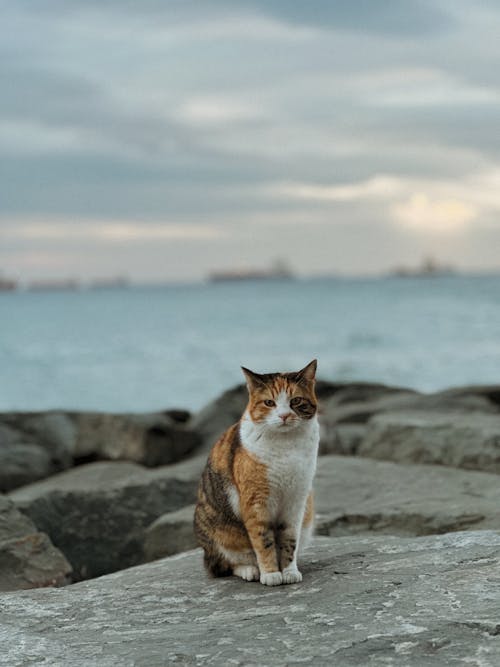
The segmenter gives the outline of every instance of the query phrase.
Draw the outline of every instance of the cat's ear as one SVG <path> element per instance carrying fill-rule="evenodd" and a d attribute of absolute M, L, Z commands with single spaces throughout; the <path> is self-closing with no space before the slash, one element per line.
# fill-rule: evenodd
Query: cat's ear
<path fill-rule="evenodd" d="M 317 367 L 317 361 L 318 360 L 314 359 L 307 365 L 304 368 L 297 372 L 297 379 L 299 380 L 314 381 L 316 373 Z"/>
<path fill-rule="evenodd" d="M 249 392 L 256 388 L 265 384 L 264 378 L 260 375 L 244 367 L 241 367 L 246 380 L 247 385 Z"/>

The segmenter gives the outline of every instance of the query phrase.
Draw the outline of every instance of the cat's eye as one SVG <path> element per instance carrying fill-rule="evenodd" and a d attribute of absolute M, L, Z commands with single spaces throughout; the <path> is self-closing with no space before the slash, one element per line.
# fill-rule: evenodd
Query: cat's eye
<path fill-rule="evenodd" d="M 266 399 L 264 402 L 264 404 L 268 407 L 274 407 L 276 405 L 275 401 L 274 401 L 270 399 Z"/>
<path fill-rule="evenodd" d="M 302 401 L 303 400 L 302 397 L 295 397 L 291 399 L 290 404 L 291 407 L 295 407 L 299 405 Z"/>

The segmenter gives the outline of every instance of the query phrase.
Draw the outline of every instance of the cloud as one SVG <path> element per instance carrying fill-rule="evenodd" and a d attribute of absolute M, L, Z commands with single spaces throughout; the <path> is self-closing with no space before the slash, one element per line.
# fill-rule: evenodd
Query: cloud
<path fill-rule="evenodd" d="M 306 3 L 302 0 L 249 0 L 246 4 L 287 22 L 303 25 L 311 25 L 325 29 L 340 29 L 358 32 L 370 32 L 386 35 L 415 35 L 439 32 L 453 24 L 453 16 L 442 7 L 424 0 L 385 0 L 381 3 L 370 0 L 349 0 L 349 2 L 333 2 L 329 0 L 310 0 Z"/>
<path fill-rule="evenodd" d="M 41 220 L 31 222 L 24 220 L 14 224 L 8 223 L 1 227 L 0 235 L 4 240 L 15 241 L 58 242 L 70 243 L 84 241 L 88 243 L 97 242 L 101 244 L 124 244 L 140 242 L 171 241 L 205 241 L 221 238 L 223 234 L 222 230 L 212 225 L 196 225 L 168 223 L 152 223 L 123 221 L 73 221 L 49 222 Z"/>
<path fill-rule="evenodd" d="M 318 203 L 327 203 L 334 204 L 344 202 L 369 204 L 373 202 L 384 205 L 388 216 L 397 223 L 418 232 L 438 232 L 453 233 L 480 219 L 490 220 L 492 215 L 500 213 L 500 167 L 481 173 L 468 175 L 457 180 L 415 178 L 390 175 L 378 175 L 363 181 L 333 186 L 302 183 L 279 183 L 270 188 L 270 193 L 276 197 Z"/>
<path fill-rule="evenodd" d="M 178 261 L 176 272 L 200 271 L 200 257 L 192 248 L 206 246 L 202 260 L 215 266 L 248 252 L 250 258 L 266 252 L 271 244 L 302 249 L 316 236 L 315 252 L 325 252 L 320 235 L 329 233 L 342 268 L 363 267 L 362 262 L 385 262 L 402 250 L 400 235 L 429 252 L 433 228 L 464 233 L 489 228 L 488 251 L 498 216 L 498 189 L 500 88 L 496 74 L 500 65 L 500 14 L 496 3 L 478 3 L 472 11 L 465 0 L 389 0 L 381 4 L 366 0 L 348 2 L 281 0 L 170 0 L 108 0 L 40 0 L 35 3 L 4 3 L 0 32 L 0 152 L 0 187 L 2 258 L 6 255 L 5 229 L 10 233 L 7 249 L 20 244 L 34 254 L 38 246 L 83 244 L 88 250 L 80 266 L 99 255 L 100 267 L 127 260 L 147 273 L 151 253 L 174 245 L 169 266 Z M 373 241 L 373 259 L 355 249 L 360 237 Z M 317 263 L 311 249 L 308 267 L 315 271 Z M 143 249 L 143 262 L 133 249 L 135 243 Z"/>
<path fill-rule="evenodd" d="M 463 228 L 478 217 L 479 211 L 476 207 L 456 199 L 430 199 L 426 193 L 414 193 L 407 200 L 392 206 L 391 210 L 394 218 L 399 222 L 418 231 L 422 231 L 452 233 Z"/>
<path fill-rule="evenodd" d="M 194 97 L 187 100 L 181 105 L 175 114 L 179 120 L 190 125 L 197 126 L 226 126 L 231 123 L 239 123 L 251 120 L 255 120 L 263 117 L 263 110 L 243 100 L 233 99 L 229 97 L 205 96 L 207 97 Z"/>

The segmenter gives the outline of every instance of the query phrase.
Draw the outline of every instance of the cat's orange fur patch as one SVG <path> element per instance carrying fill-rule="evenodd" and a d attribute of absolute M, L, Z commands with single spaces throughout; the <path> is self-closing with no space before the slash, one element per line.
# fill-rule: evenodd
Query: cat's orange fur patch
<path fill-rule="evenodd" d="M 310 493 L 307 499 L 305 512 L 303 522 L 303 526 L 308 526 L 312 524 L 314 520 L 314 499 L 312 493 Z"/>

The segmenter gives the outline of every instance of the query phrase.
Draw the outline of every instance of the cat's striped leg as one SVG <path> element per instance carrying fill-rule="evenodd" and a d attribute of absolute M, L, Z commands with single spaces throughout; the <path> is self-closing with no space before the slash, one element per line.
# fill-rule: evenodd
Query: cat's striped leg
<path fill-rule="evenodd" d="M 260 573 L 260 582 L 266 585 L 273 586 L 282 584 L 282 574 L 279 570 L 278 563 L 277 551 L 273 526 L 268 515 L 265 506 L 254 506 L 244 519 L 246 528 L 256 557 L 258 566 Z"/>
<path fill-rule="evenodd" d="M 313 510 L 313 504 L 312 493 L 310 493 L 305 503 L 292 503 L 283 514 L 281 519 L 276 526 L 276 534 L 279 547 L 279 562 L 283 577 L 283 584 L 302 582 L 302 575 L 297 566 L 297 558 L 300 545 L 299 544 L 304 538 L 304 526 L 311 524 L 311 518 Z"/>
<path fill-rule="evenodd" d="M 283 583 L 287 584 L 292 583 L 297 583 L 302 581 L 302 575 L 298 569 L 297 564 L 297 559 L 298 541 L 300 528 L 295 521 L 293 523 L 282 520 L 277 524 L 276 529 L 277 539 L 279 546 L 279 555 L 280 561 L 279 563 L 283 578 Z"/>

